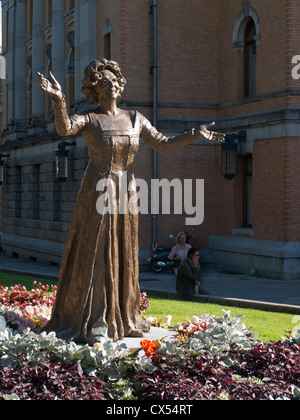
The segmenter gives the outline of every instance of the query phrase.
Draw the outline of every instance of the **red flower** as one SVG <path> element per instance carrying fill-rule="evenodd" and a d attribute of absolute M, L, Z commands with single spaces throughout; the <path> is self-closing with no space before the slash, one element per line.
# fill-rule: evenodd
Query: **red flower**
<path fill-rule="evenodd" d="M 157 354 L 159 348 L 156 342 L 155 341 L 143 340 L 140 344 L 143 348 L 147 357 L 153 356 Z"/>

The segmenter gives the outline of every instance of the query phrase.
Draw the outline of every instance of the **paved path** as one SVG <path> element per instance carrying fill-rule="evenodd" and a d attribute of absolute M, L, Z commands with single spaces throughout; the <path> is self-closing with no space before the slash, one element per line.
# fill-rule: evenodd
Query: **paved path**
<path fill-rule="evenodd" d="M 231 274 L 214 271 L 202 274 L 203 287 L 210 292 L 211 297 L 198 297 L 194 299 L 205 302 L 219 303 L 225 305 L 246 307 L 271 310 L 277 312 L 300 313 L 300 280 L 286 281 L 275 280 L 241 274 Z M 141 289 L 149 293 L 162 294 L 166 296 L 174 297 L 176 290 L 176 282 L 175 275 L 171 273 L 164 273 L 157 275 L 154 273 L 149 272 L 140 274 L 140 279 Z"/>
<path fill-rule="evenodd" d="M 275 280 L 241 274 L 231 274 L 214 271 L 212 272 L 202 273 L 203 287 L 209 291 L 211 295 L 210 297 L 202 297 L 198 296 L 194 299 L 204 302 L 213 302 L 225 305 L 232 306 L 251 307 L 276 311 L 300 314 L 300 280 L 290 281 L 285 281 Z M 25 262 L 17 259 L 0 256 L 0 271 L 37 277 L 52 280 L 57 280 L 59 272 L 59 267 L 49 266 L 33 262 Z M 174 297 L 176 296 L 176 279 L 174 273 L 163 273 L 159 274 L 149 271 L 140 273 L 140 283 L 142 291 L 146 291 L 156 295 Z"/>

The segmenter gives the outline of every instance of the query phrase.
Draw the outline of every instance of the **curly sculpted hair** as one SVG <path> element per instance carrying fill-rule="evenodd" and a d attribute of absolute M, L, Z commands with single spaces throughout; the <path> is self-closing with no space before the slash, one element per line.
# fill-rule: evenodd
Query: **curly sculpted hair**
<path fill-rule="evenodd" d="M 102 81 L 103 75 L 101 71 L 108 70 L 115 74 L 118 80 L 121 89 L 121 93 L 123 92 L 126 84 L 126 80 L 123 76 L 119 67 L 118 63 L 104 59 L 99 60 L 95 60 L 85 68 L 85 76 L 82 81 L 83 87 L 81 91 L 85 95 L 88 102 L 94 103 L 98 103 L 98 96 L 95 90 L 95 86 Z"/>

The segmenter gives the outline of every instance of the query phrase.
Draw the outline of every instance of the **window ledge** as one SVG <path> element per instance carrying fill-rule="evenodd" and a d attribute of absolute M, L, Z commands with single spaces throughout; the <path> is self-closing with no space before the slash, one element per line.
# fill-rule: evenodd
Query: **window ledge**
<path fill-rule="evenodd" d="M 240 227 L 238 228 L 233 228 L 232 231 L 232 235 L 243 235 L 250 236 L 254 237 L 254 229 L 249 227 Z"/>

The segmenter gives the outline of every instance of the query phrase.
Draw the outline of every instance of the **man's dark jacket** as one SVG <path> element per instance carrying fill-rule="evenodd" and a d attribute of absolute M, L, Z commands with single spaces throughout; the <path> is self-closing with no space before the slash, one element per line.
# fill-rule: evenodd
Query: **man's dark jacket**
<path fill-rule="evenodd" d="M 201 282 L 201 268 L 199 263 L 198 267 L 194 267 L 191 261 L 187 258 L 180 266 L 178 269 L 176 283 L 176 289 L 178 293 L 183 297 L 188 299 L 192 299 L 195 292 L 195 288 L 196 282 Z"/>

